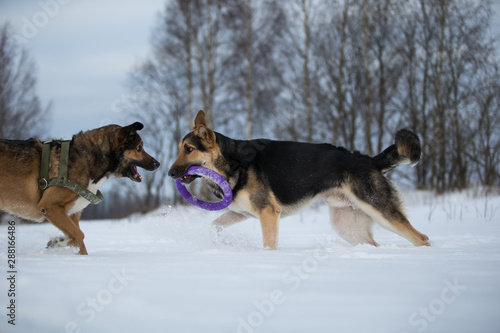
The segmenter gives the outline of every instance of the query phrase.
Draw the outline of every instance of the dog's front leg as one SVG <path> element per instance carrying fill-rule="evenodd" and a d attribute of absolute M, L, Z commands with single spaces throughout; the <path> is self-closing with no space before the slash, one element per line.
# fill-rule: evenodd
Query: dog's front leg
<path fill-rule="evenodd" d="M 259 212 L 259 218 L 261 225 L 263 237 L 263 241 L 264 249 L 275 250 L 277 246 L 278 232 L 278 224 L 282 208 L 277 205 L 270 205 Z"/>
<path fill-rule="evenodd" d="M 231 225 L 242 221 L 248 218 L 248 217 L 242 214 L 229 210 L 229 211 L 225 213 L 213 221 L 212 224 L 216 229 L 216 230 L 219 234 L 223 229 L 224 228 Z"/>
<path fill-rule="evenodd" d="M 79 255 L 88 255 L 85 245 L 83 241 L 84 238 L 84 234 L 81 230 L 78 225 L 80 214 L 76 214 L 72 215 L 73 219 L 68 216 L 64 208 L 59 205 L 43 205 L 43 202 L 38 208 L 47 219 L 48 220 L 68 237 L 70 238 L 66 245 L 71 246 L 75 246 L 79 248 Z"/>
<path fill-rule="evenodd" d="M 81 216 L 82 212 L 80 210 L 80 212 L 72 214 L 70 217 L 72 221 L 73 221 L 80 231 L 81 231 L 80 226 L 79 228 L 79 223 Z M 84 245 L 83 239 L 80 245 L 80 249 L 79 254 L 82 255 L 86 255 L 88 254 L 86 248 L 85 243 Z M 83 232 L 82 233 L 83 235 Z"/>
<path fill-rule="evenodd" d="M 214 240 L 217 245 L 224 242 L 221 236 L 224 228 L 231 225 L 242 221 L 248 218 L 247 216 L 237 213 L 233 211 L 228 211 L 223 214 L 212 222 L 212 226 L 211 233 Z"/>

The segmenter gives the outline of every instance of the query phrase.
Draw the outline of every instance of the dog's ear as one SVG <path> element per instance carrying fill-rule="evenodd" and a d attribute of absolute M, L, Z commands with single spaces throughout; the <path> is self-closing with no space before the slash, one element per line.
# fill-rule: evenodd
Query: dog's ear
<path fill-rule="evenodd" d="M 124 130 L 128 131 L 130 134 L 134 134 L 138 131 L 144 128 L 144 126 L 143 124 L 139 122 L 136 122 L 128 126 L 124 127 Z"/>
<path fill-rule="evenodd" d="M 136 135 L 139 130 L 143 129 L 144 125 L 143 124 L 139 122 L 136 122 L 132 124 L 123 128 L 123 132 L 124 132 L 126 138 L 130 138 Z"/>
<path fill-rule="evenodd" d="M 132 141 L 134 140 L 136 135 L 139 130 L 143 129 L 144 125 L 140 122 L 136 122 L 132 124 L 125 127 L 122 127 L 119 132 L 119 141 L 123 142 Z"/>
<path fill-rule="evenodd" d="M 199 110 L 195 118 L 194 122 L 194 126 L 193 130 L 194 130 L 201 126 L 207 126 L 206 120 L 206 116 L 203 110 Z"/>
<path fill-rule="evenodd" d="M 201 125 L 196 131 L 195 134 L 202 140 L 207 142 L 209 146 L 215 143 L 216 139 L 215 133 L 210 129 L 205 126 Z"/>
<path fill-rule="evenodd" d="M 193 131 L 194 130 L 195 131 L 195 135 L 199 137 L 201 140 L 206 141 L 208 145 L 211 145 L 215 143 L 216 139 L 215 133 L 210 129 L 207 127 L 206 120 L 206 116 L 203 110 L 200 110 L 195 118 Z"/>

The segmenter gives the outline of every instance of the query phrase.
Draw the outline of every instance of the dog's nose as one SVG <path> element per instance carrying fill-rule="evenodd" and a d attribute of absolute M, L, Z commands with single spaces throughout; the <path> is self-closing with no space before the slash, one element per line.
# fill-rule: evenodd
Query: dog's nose
<path fill-rule="evenodd" d="M 160 163 L 156 160 L 154 160 L 153 165 L 154 165 L 154 169 L 157 169 L 160 165 Z"/>
<path fill-rule="evenodd" d="M 177 178 L 179 177 L 176 177 L 177 173 L 177 170 L 173 168 L 172 168 L 168 171 L 168 175 L 173 178 Z"/>

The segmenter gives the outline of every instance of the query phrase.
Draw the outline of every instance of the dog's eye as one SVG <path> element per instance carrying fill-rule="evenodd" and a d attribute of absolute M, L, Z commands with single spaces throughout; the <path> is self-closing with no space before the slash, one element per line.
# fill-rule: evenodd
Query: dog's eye
<path fill-rule="evenodd" d="M 188 154 L 189 154 L 195 149 L 192 147 L 186 147 L 185 149 L 185 153 Z"/>
<path fill-rule="evenodd" d="M 137 151 L 139 152 L 142 152 L 143 148 L 142 145 L 140 145 L 137 147 Z"/>

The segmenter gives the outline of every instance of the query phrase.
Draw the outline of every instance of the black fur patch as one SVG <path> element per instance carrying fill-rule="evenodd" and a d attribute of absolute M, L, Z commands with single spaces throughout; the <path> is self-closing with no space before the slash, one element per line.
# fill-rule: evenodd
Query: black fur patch
<path fill-rule="evenodd" d="M 256 174 L 261 184 L 272 192 L 280 203 L 284 205 L 292 205 L 334 188 L 348 184 L 360 199 L 374 205 L 378 209 L 382 209 L 385 203 L 375 199 L 382 192 L 382 198 L 400 202 L 391 184 L 380 172 L 384 169 L 392 168 L 408 157 L 398 155 L 397 145 L 392 145 L 379 155 L 373 157 L 328 144 L 314 144 L 297 142 L 264 140 L 234 140 L 216 132 L 217 142 L 224 158 L 216 161 L 218 169 L 226 170 L 225 179 L 238 179 L 233 189 L 235 197 L 239 191 L 249 186 L 248 174 L 250 170 Z M 266 202 L 266 190 L 255 196 L 260 198 L 254 202 Z M 412 136 L 404 133 L 407 138 Z"/>
<path fill-rule="evenodd" d="M 190 132 L 183 138 L 182 142 L 189 140 L 189 143 L 195 146 L 196 149 L 202 152 L 206 152 L 207 150 L 202 143 L 202 141 L 198 136 L 193 133 L 195 132 Z"/>

